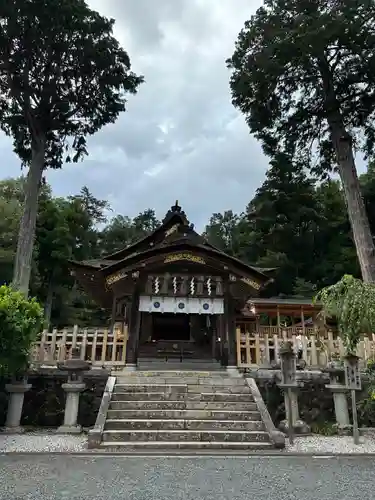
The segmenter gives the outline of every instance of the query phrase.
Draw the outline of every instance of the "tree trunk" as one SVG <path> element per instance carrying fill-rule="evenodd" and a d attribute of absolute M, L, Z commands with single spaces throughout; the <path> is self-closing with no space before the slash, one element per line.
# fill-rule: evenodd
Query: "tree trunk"
<path fill-rule="evenodd" d="M 344 191 L 347 209 L 362 275 L 363 282 L 375 282 L 375 248 L 363 199 L 358 178 L 353 154 L 352 141 L 350 136 L 343 127 L 338 126 L 337 121 L 331 124 L 331 134 L 334 147 L 339 168 L 339 173 Z"/>
<path fill-rule="evenodd" d="M 363 281 L 369 283 L 375 282 L 375 248 L 368 220 L 367 214 L 361 192 L 354 159 L 352 138 L 346 130 L 342 116 L 340 105 L 335 92 L 333 72 L 325 55 L 318 59 L 318 66 L 321 74 L 325 98 L 325 106 L 332 142 L 335 152 L 341 180 L 344 191 L 347 209 L 362 275 Z"/>
<path fill-rule="evenodd" d="M 50 326 L 52 309 L 54 293 L 53 276 L 52 274 L 51 276 L 48 283 L 47 294 L 44 306 L 44 328 L 48 330 Z"/>
<path fill-rule="evenodd" d="M 13 281 L 12 286 L 26 296 L 28 295 L 31 272 L 32 257 L 34 244 L 35 233 L 38 203 L 38 198 L 44 165 L 45 145 L 45 141 L 43 140 L 32 146 L 32 157 L 25 187 L 25 193 L 23 213 L 20 224 L 13 275 Z"/>

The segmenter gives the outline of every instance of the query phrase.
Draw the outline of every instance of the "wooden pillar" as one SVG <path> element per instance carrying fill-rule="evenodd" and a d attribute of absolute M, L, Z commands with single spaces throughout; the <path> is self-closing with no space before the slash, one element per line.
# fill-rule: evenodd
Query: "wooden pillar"
<path fill-rule="evenodd" d="M 113 332 L 116 320 L 117 304 L 117 296 L 114 294 L 113 296 L 112 307 L 110 325 L 110 333 L 113 334 Z"/>
<path fill-rule="evenodd" d="M 230 292 L 229 280 L 225 284 L 224 307 L 225 335 L 225 356 L 226 366 L 231 367 L 237 367 L 236 339 L 236 328 L 235 313 L 234 300 Z"/>
<path fill-rule="evenodd" d="M 126 365 L 135 366 L 137 365 L 138 357 L 139 339 L 139 335 L 141 315 L 139 308 L 140 290 L 139 279 L 137 284 L 136 284 L 132 295 L 131 302 L 128 306 L 129 316 L 128 314 L 129 320 L 128 324 L 129 328 L 128 333 L 129 337 L 127 342 L 126 351 Z"/>
<path fill-rule="evenodd" d="M 279 307 L 277 304 L 277 321 L 278 335 L 279 339 L 281 336 L 281 329 L 280 314 Z"/>
<path fill-rule="evenodd" d="M 302 334 L 304 337 L 306 333 L 305 328 L 305 320 L 303 307 L 301 305 L 301 320 L 302 330 Z"/>

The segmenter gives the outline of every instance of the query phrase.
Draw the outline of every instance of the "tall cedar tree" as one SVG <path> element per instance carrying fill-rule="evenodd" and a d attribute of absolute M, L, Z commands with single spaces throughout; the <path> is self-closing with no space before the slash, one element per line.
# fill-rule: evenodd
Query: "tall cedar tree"
<path fill-rule="evenodd" d="M 24 293 L 28 294 L 38 200 L 43 172 L 46 168 L 60 168 L 65 161 L 77 161 L 87 153 L 85 137 L 94 134 L 106 124 L 115 122 L 120 112 L 125 111 L 126 94 L 135 93 L 143 78 L 130 71 L 130 61 L 128 55 L 112 35 L 114 20 L 103 17 L 89 8 L 84 0 L 1 0 L 0 5 L 0 127 L 14 140 L 14 149 L 28 169 L 23 216 L 20 225 L 13 279 L 13 286 Z"/>
<path fill-rule="evenodd" d="M 358 147 L 369 156 L 375 151 L 375 3 L 371 0 L 348 1 L 344 0 L 265 0 L 264 4 L 245 25 L 238 37 L 233 56 L 226 63 L 233 70 L 230 82 L 233 104 L 244 113 L 251 132 L 262 141 L 265 151 L 272 155 L 278 150 L 282 149 L 308 162 L 314 168 L 313 159 L 326 170 L 337 168 L 342 182 L 350 221 L 363 279 L 367 282 L 375 282 L 375 249 L 357 176 L 353 150 Z"/>

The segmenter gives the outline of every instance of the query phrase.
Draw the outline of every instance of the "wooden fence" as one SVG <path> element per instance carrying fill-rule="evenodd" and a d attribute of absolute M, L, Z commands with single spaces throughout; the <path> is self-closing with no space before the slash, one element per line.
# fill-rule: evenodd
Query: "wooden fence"
<path fill-rule="evenodd" d="M 40 340 L 36 342 L 32 349 L 30 359 L 32 365 L 56 366 L 57 362 L 71 358 L 73 351 L 78 349 L 81 359 L 91 362 L 92 366 L 96 366 L 100 367 L 105 366 L 113 367 L 125 365 L 126 357 L 126 345 L 128 336 L 128 332 L 125 325 L 124 330 L 116 329 L 112 332 L 107 329 L 80 329 L 74 325 L 73 329 L 53 330 L 51 333 L 43 330 Z"/>
<path fill-rule="evenodd" d="M 279 346 L 282 341 L 288 340 L 292 342 L 294 347 L 295 352 L 301 351 L 301 358 L 306 362 L 307 366 L 318 367 L 322 367 L 326 366 L 328 362 L 337 357 L 343 358 L 345 354 L 345 348 L 342 339 L 334 334 L 331 330 L 324 335 L 317 335 L 315 330 L 309 328 L 304 336 L 290 328 L 283 329 L 281 337 L 275 333 L 273 334 L 268 331 L 252 332 L 243 332 L 239 326 L 236 331 L 237 357 L 237 366 L 245 368 L 249 368 L 263 365 L 267 365 L 275 361 L 279 362 Z M 367 360 L 375 358 L 375 333 L 370 337 L 364 336 L 358 345 L 357 354 L 361 359 L 363 365 Z"/>
<path fill-rule="evenodd" d="M 307 366 L 322 367 L 335 357 L 344 357 L 345 351 L 342 340 L 331 331 L 318 334 L 316 328 L 305 328 L 305 335 L 300 335 L 300 328 L 291 327 L 282 329 L 281 336 L 277 331 L 277 327 L 261 327 L 256 331 L 249 331 L 242 325 L 238 325 L 236 330 L 237 362 L 239 367 L 247 368 L 265 365 L 279 360 L 279 346 L 282 341 L 287 339 L 292 341 L 296 352 L 300 349 Z M 126 345 L 128 337 L 127 327 L 125 325 L 124 330 L 116 329 L 112 332 L 108 329 L 81 329 L 75 326 L 71 329 L 55 330 L 51 332 L 43 331 L 39 341 L 34 345 L 30 354 L 30 360 L 33 366 L 56 366 L 57 362 L 71 358 L 73 351 L 78 349 L 81 359 L 91 362 L 93 367 L 120 367 L 126 364 Z M 375 357 L 375 333 L 370 337 L 363 337 L 359 344 L 357 353 L 363 362 Z"/>

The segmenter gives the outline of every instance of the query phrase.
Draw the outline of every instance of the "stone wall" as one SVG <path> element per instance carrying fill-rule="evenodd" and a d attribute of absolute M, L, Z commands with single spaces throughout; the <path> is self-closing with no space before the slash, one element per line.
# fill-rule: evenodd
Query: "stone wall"
<path fill-rule="evenodd" d="M 65 394 L 60 385 L 66 381 L 66 376 L 57 370 L 44 370 L 31 373 L 29 378 L 32 388 L 25 396 L 22 420 L 21 425 L 35 427 L 51 427 L 56 428 L 62 424 L 63 420 L 65 401 Z M 299 393 L 299 403 L 300 417 L 315 430 L 335 422 L 332 393 L 324 387 L 328 382 L 328 378 L 319 372 L 299 372 L 299 378 L 305 382 Z M 84 378 L 87 385 L 86 389 L 81 396 L 78 423 L 86 428 L 94 426 L 99 407 L 109 373 L 103 370 L 93 370 L 86 373 Z M 283 394 L 277 385 L 275 377 L 275 371 L 265 370 L 259 370 L 247 375 L 255 378 L 275 425 L 285 418 L 285 410 Z M 359 421 L 360 426 L 375 427 L 375 401 L 371 404 L 366 398 L 366 380 L 363 380 L 364 389 L 363 393 L 358 395 Z M 5 390 L 5 381 L 0 379 L 0 427 L 5 424 L 8 396 Z M 349 410 L 352 404 L 348 398 Z"/>
<path fill-rule="evenodd" d="M 301 419 L 303 420 L 316 431 L 328 431 L 330 425 L 335 423 L 335 417 L 332 393 L 324 386 L 330 382 L 328 376 L 318 371 L 297 372 L 297 379 L 303 382 L 303 386 L 299 389 L 299 411 Z M 255 378 L 271 416 L 276 426 L 285 418 L 285 408 L 283 392 L 277 385 L 277 379 L 278 375 L 277 371 L 271 370 L 257 370 L 246 375 Z M 363 391 L 357 395 L 357 401 L 359 425 L 364 427 L 368 426 L 373 427 L 375 424 L 375 413 L 372 408 L 373 405 L 368 404 L 367 394 L 368 380 L 366 376 L 362 377 Z M 349 412 L 351 415 L 351 401 L 348 393 L 348 400 Z"/>
<path fill-rule="evenodd" d="M 21 424 L 25 426 L 40 427 L 57 427 L 62 425 L 63 421 L 65 402 L 65 393 L 61 387 L 62 383 L 66 382 L 66 376 L 57 370 L 45 370 L 38 373 L 32 373 L 29 377 L 29 381 L 32 385 L 32 389 L 28 392 L 25 395 Z M 86 390 L 81 394 L 78 423 L 86 428 L 94 425 L 108 376 L 108 371 L 99 372 L 92 371 L 85 374 L 84 380 L 86 384 Z M 0 427 L 5 424 L 8 399 L 8 395 L 5 391 L 5 381 L 0 379 Z"/>
<path fill-rule="evenodd" d="M 324 382 L 311 380 L 304 383 L 305 385 L 299 391 L 299 409 L 301 419 L 310 425 L 316 424 L 318 426 L 321 424 L 334 423 L 335 420 L 332 393 L 326 388 Z M 272 418 L 276 426 L 285 418 L 285 410 L 284 397 L 282 392 L 277 385 L 275 381 L 264 379 L 257 380 L 260 391 Z"/>

